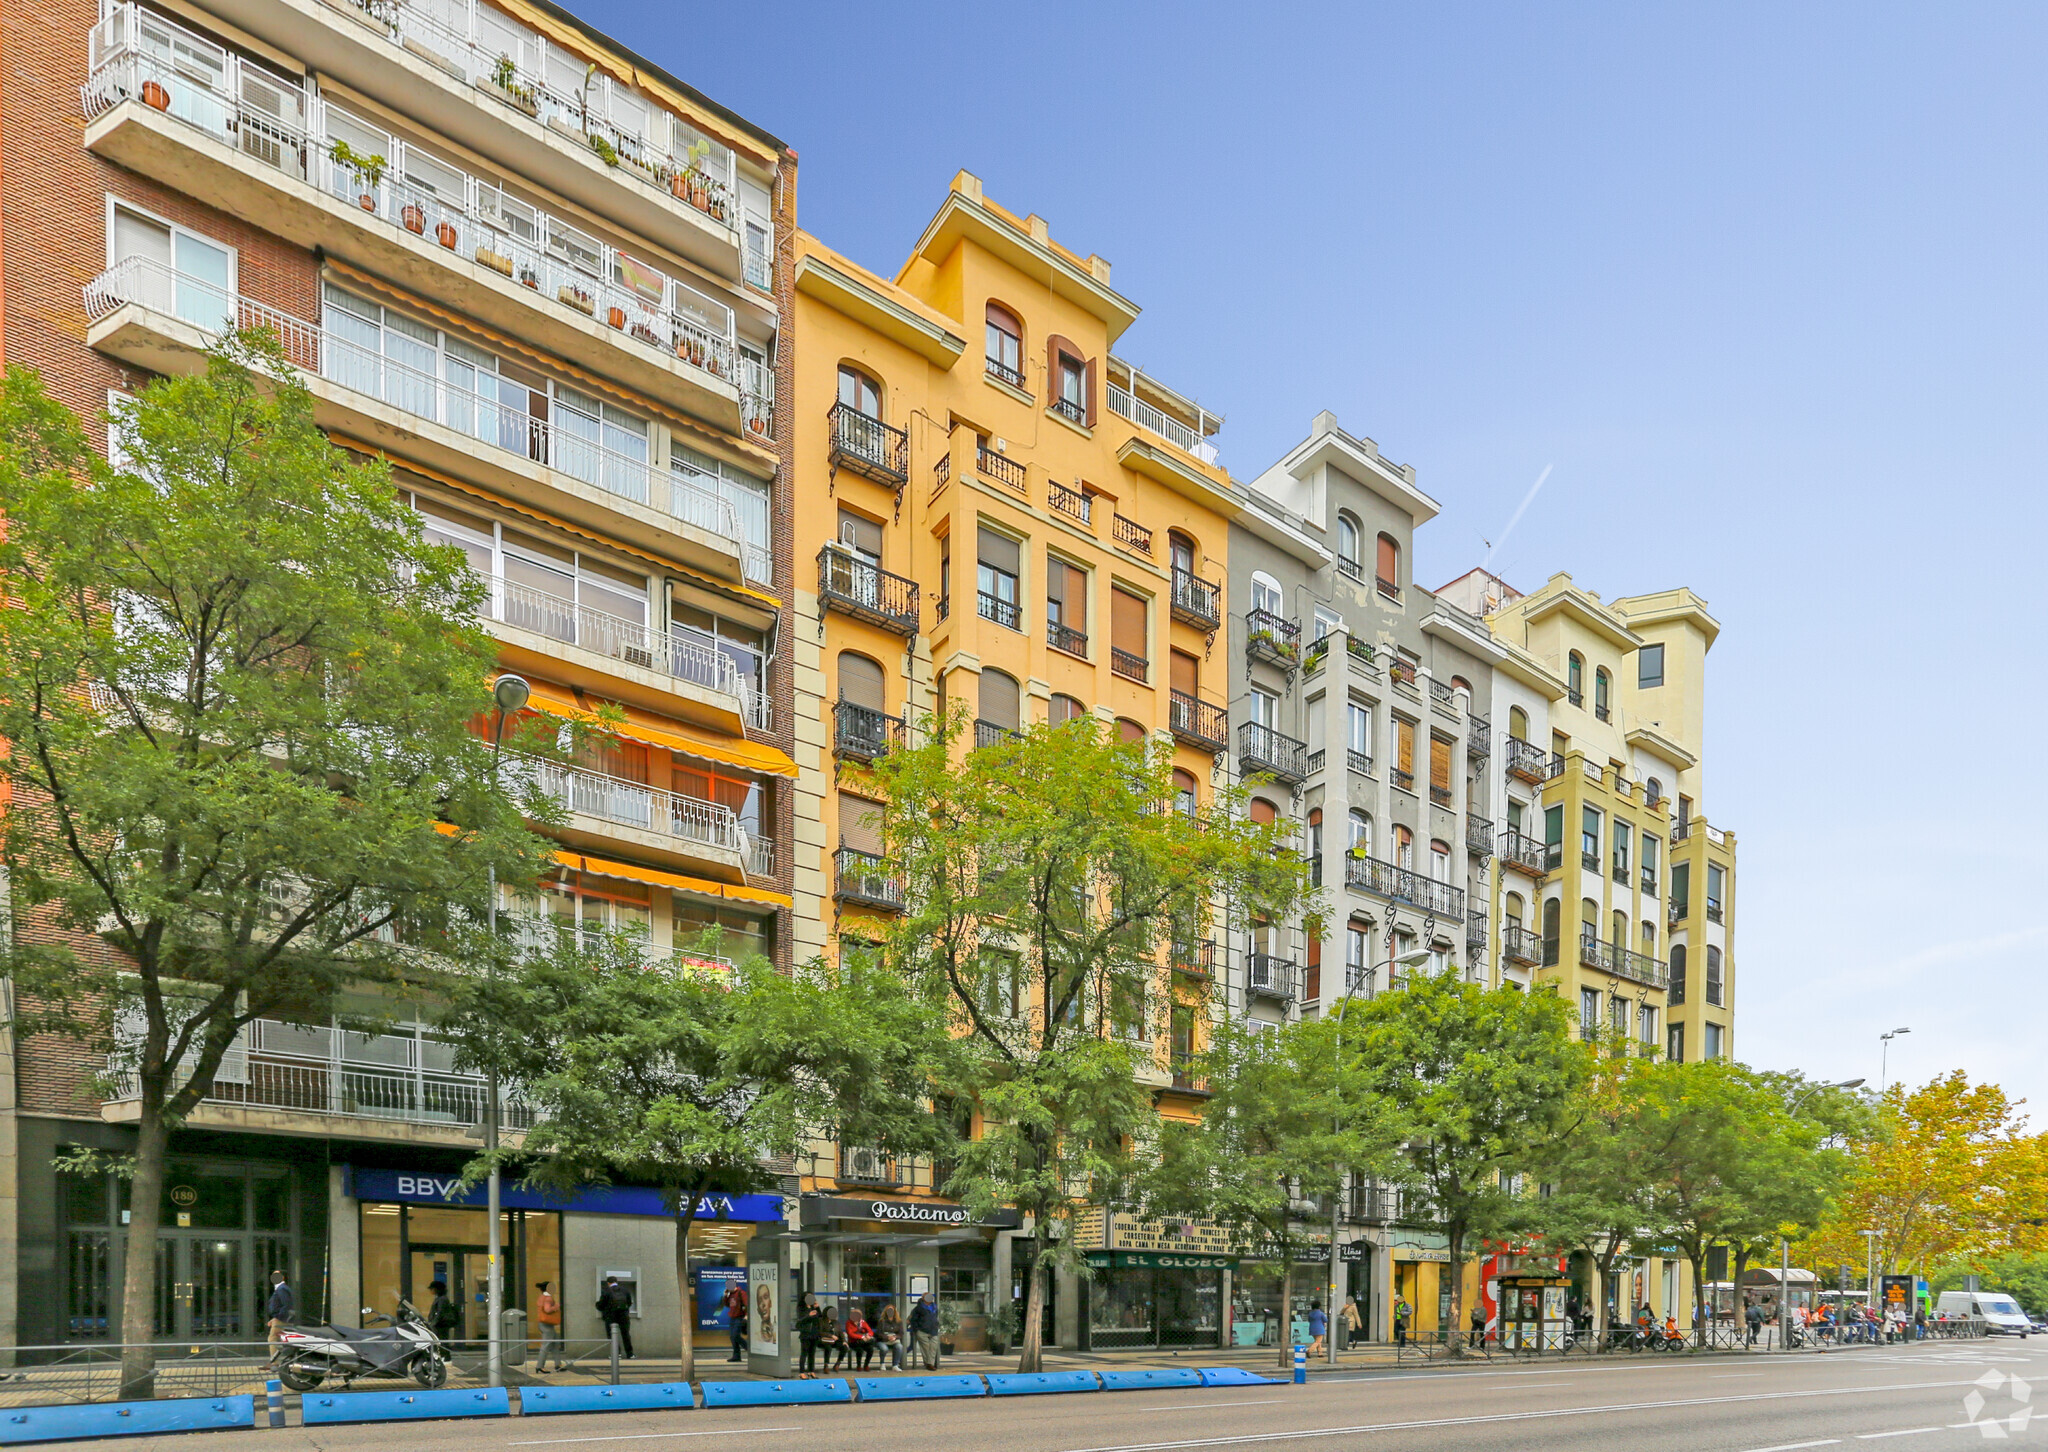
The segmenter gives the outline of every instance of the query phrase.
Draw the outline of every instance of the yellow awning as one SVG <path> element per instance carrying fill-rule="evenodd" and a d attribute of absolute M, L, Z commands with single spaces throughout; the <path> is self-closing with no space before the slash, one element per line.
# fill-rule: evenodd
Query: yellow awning
<path fill-rule="evenodd" d="M 788 895 L 732 884 L 716 882 L 570 851 L 560 851 L 555 854 L 555 861 L 562 866 L 581 871 L 728 900 L 760 903 L 787 908 L 792 907 L 792 900 Z"/>
<path fill-rule="evenodd" d="M 678 723 L 659 723 L 633 707 L 625 707 L 624 721 L 618 726 L 604 728 L 651 745 L 754 772 L 794 778 L 799 774 L 793 761 L 780 750 L 740 738 L 702 739 Z M 594 713 L 561 688 L 545 682 L 532 682 L 531 706 L 565 719 L 595 722 Z"/>

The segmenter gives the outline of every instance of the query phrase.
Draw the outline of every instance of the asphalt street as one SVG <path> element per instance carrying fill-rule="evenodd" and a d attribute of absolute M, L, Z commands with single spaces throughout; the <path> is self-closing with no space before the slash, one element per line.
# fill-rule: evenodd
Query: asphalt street
<path fill-rule="evenodd" d="M 881 1448 L 904 1452 L 1193 1452 L 1197 1449 L 1438 1448 L 1581 1452 L 1609 1448 L 1641 1452 L 1786 1452 L 1813 1447 L 1950 1450 L 1987 1444 L 2048 1447 L 2048 1339 L 1854 1349 L 1783 1356 L 1594 1359 L 1318 1375 L 1306 1385 L 1101 1393 L 1014 1399 L 594 1415 L 338 1428 L 313 1427 L 125 1440 L 120 1445 L 207 1452 L 511 1452 L 623 1452 L 714 1449 L 731 1440 L 747 1450 Z M 2032 1416 L 2036 1383 L 2043 1388 L 2041 1415 Z"/>

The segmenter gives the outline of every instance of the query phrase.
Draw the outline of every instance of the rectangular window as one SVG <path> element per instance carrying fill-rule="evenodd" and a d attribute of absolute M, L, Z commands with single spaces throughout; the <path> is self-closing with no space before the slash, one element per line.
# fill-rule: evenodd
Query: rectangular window
<path fill-rule="evenodd" d="M 842 794 L 839 800 L 839 845 L 841 849 L 879 856 L 883 850 L 882 815 L 884 808 L 879 802 Z"/>
<path fill-rule="evenodd" d="M 1712 921 L 1721 921 L 1723 916 L 1723 897 L 1724 869 L 1718 864 L 1709 863 L 1707 869 L 1707 895 L 1706 908 L 1708 918 Z"/>
<path fill-rule="evenodd" d="M 1667 1030 L 1666 1041 L 1666 1058 L 1669 1063 L 1685 1063 L 1685 1024 L 1672 1024 Z"/>
<path fill-rule="evenodd" d="M 1654 1005 L 1642 1004 L 1639 1009 L 1640 1042 L 1647 1046 L 1654 1046 L 1658 1041 L 1658 1010 Z"/>
<path fill-rule="evenodd" d="M 1077 423 L 1086 417 L 1086 367 L 1081 361 L 1063 353 L 1059 356 L 1056 401 L 1059 412 Z"/>
<path fill-rule="evenodd" d="M 1430 740 L 1430 782 L 1433 796 L 1446 806 L 1452 789 L 1452 760 L 1454 743 L 1432 733 Z"/>
<path fill-rule="evenodd" d="M 1340 616 L 1321 607 L 1317 607 L 1314 614 L 1313 639 L 1320 640 L 1345 630 L 1344 622 Z"/>
<path fill-rule="evenodd" d="M 1618 1036 L 1627 1036 L 1631 1026 L 1631 1003 L 1627 998 L 1616 996 L 1610 999 L 1609 1012 L 1609 1020 L 1612 1028 Z"/>
<path fill-rule="evenodd" d="M 1655 896 L 1659 889 L 1659 866 L 1660 838 L 1653 832 L 1645 832 L 1641 842 L 1640 857 L 1642 891 Z"/>
<path fill-rule="evenodd" d="M 1706 949 L 1706 1003 L 1712 1006 L 1723 1006 L 1724 990 L 1722 968 L 1722 951 L 1718 946 L 1709 945 Z"/>
<path fill-rule="evenodd" d="M 1254 724 L 1271 729 L 1278 729 L 1278 697 L 1271 693 L 1254 688 L 1249 693 L 1250 716 Z"/>
<path fill-rule="evenodd" d="M 1639 688 L 1650 688 L 1660 686 L 1664 683 L 1664 644 L 1657 643 L 1643 646 L 1638 650 Z"/>
<path fill-rule="evenodd" d="M 1049 642 L 1057 648 L 1074 655 L 1086 655 L 1088 622 L 1087 612 L 1088 576 L 1086 571 L 1049 555 L 1047 561 L 1047 613 Z"/>
<path fill-rule="evenodd" d="M 1613 870 L 1617 881 L 1626 882 L 1629 871 L 1632 829 L 1629 823 L 1617 819 L 1612 829 Z"/>
<path fill-rule="evenodd" d="M 1583 808 L 1581 849 L 1583 865 L 1597 873 L 1600 868 L 1600 843 L 1602 815 L 1596 808 Z"/>
<path fill-rule="evenodd" d="M 1415 723 L 1397 717 L 1394 722 L 1395 732 L 1395 784 L 1407 790 L 1413 790 L 1413 776 L 1415 741 Z"/>
<path fill-rule="evenodd" d="M 1582 1030 L 1587 1036 L 1591 1036 L 1600 1027 L 1601 995 L 1598 989 L 1586 986 L 1580 990 L 1580 1019 Z"/>
<path fill-rule="evenodd" d="M 1148 652 L 1148 602 L 1142 597 L 1119 587 L 1111 589 L 1111 643 L 1113 652 L 1112 665 L 1119 673 L 1141 681 L 1147 678 Z"/>
<path fill-rule="evenodd" d="M 1017 540 L 982 526 L 978 538 L 977 581 L 979 612 L 982 617 L 1012 630 L 1023 629 L 1020 608 L 1021 546 Z"/>
<path fill-rule="evenodd" d="M 1369 708 L 1351 701 L 1347 706 L 1347 750 L 1355 756 L 1365 758 L 1364 765 L 1357 769 L 1369 770 L 1372 753 L 1372 722 Z"/>
<path fill-rule="evenodd" d="M 1391 587 L 1398 588 L 1400 584 L 1399 575 L 1399 552 L 1397 543 L 1383 534 L 1377 541 L 1377 578 Z"/>
<path fill-rule="evenodd" d="M 110 265 L 126 264 L 128 295 L 154 309 L 168 312 L 209 332 L 220 330 L 234 319 L 235 253 L 230 249 L 184 229 L 117 206 L 113 209 Z"/>
<path fill-rule="evenodd" d="M 1682 863 L 1672 866 L 1669 892 L 1672 911 L 1681 919 L 1689 912 L 1689 886 L 1690 864 Z"/>
<path fill-rule="evenodd" d="M 1721 1025 L 1713 1023 L 1704 1023 L 1703 1027 L 1702 1044 L 1702 1057 L 1706 1060 L 1717 1060 L 1722 1057 L 1723 1029 Z"/>
<path fill-rule="evenodd" d="M 1326 748 L 1325 708 L 1326 698 L 1320 694 L 1305 703 L 1305 726 L 1308 749 L 1312 755 L 1321 756 Z"/>

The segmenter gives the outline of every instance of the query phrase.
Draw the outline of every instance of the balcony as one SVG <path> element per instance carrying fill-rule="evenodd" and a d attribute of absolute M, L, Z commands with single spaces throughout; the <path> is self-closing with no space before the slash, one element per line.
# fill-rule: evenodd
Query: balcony
<path fill-rule="evenodd" d="M 1197 943 L 1173 943 L 1169 952 L 1172 971 L 1192 980 L 1211 981 L 1224 966 L 1225 954 L 1213 940 L 1202 940 Z"/>
<path fill-rule="evenodd" d="M 1366 577 L 1361 561 L 1340 555 L 1336 561 L 1336 568 L 1343 577 L 1357 583 L 1363 583 Z"/>
<path fill-rule="evenodd" d="M 1463 891 L 1404 868 L 1368 857 L 1346 856 L 1346 886 L 1395 901 L 1405 902 L 1440 917 L 1463 918 L 1465 911 L 1465 895 Z"/>
<path fill-rule="evenodd" d="M 828 463 L 833 471 L 842 469 L 894 489 L 900 489 L 908 478 L 907 431 L 886 424 L 848 404 L 836 402 L 828 411 L 829 442 Z"/>
<path fill-rule="evenodd" d="M 1597 936 L 1589 932 L 1581 935 L 1579 943 L 1579 960 L 1581 964 L 1633 982 L 1660 989 L 1668 986 L 1668 974 L 1665 964 L 1647 955 L 1599 940 Z"/>
<path fill-rule="evenodd" d="M 1387 658 L 1387 671 L 1390 678 L 1394 683 L 1413 693 L 1418 687 L 1417 667 L 1414 662 L 1395 653 Z"/>
<path fill-rule="evenodd" d="M 1539 784 L 1549 778 L 1550 772 L 1550 754 L 1520 738 L 1510 736 L 1507 740 L 1506 770 L 1508 774 L 1531 784 Z"/>
<path fill-rule="evenodd" d="M 911 1180 L 908 1166 L 877 1150 L 857 1147 L 840 1146 L 837 1179 L 841 1185 L 897 1187 L 910 1185 Z"/>
<path fill-rule="evenodd" d="M 818 557 L 819 576 L 818 595 L 824 607 L 905 636 L 915 636 L 919 627 L 919 590 L 916 582 L 882 569 L 878 564 L 835 542 L 823 546 Z"/>
<path fill-rule="evenodd" d="M 1709 922 L 1718 923 L 1723 922 L 1723 908 L 1721 902 L 1709 897 L 1706 902 L 1706 917 Z"/>
<path fill-rule="evenodd" d="M 419 1031 L 363 1035 L 328 1026 L 307 1027 L 261 1018 L 246 1025 L 224 1059 L 213 1086 L 191 1117 L 194 1126 L 236 1127 L 246 1113 L 256 1123 L 273 1124 L 280 1113 L 377 1122 L 333 1130 L 361 1138 L 463 1144 L 482 1121 L 489 1096 L 485 1076 L 456 1069 L 453 1045 Z M 531 1128 L 535 1116 L 514 1085 L 500 1085 L 499 1123 L 514 1133 Z M 140 1090 L 132 1075 L 117 1075 L 105 1116 L 118 1121 L 130 1118 Z"/>
<path fill-rule="evenodd" d="M 1468 714 L 1468 731 L 1466 742 L 1468 755 L 1477 758 L 1484 758 L 1490 755 L 1490 719 L 1484 715 Z"/>
<path fill-rule="evenodd" d="M 1689 914 L 1689 903 L 1683 899 L 1675 899 L 1668 902 L 1667 907 L 1667 921 L 1670 926 L 1675 927 L 1682 923 Z"/>
<path fill-rule="evenodd" d="M 1263 609 L 1255 609 L 1248 612 L 1246 619 L 1247 632 L 1245 648 L 1247 658 L 1266 661 L 1290 672 L 1300 662 L 1299 624 Z"/>
<path fill-rule="evenodd" d="M 1535 966 L 1541 961 L 1542 947 L 1540 936 L 1510 921 L 1502 930 L 1502 954 L 1506 960 L 1527 966 Z"/>
<path fill-rule="evenodd" d="M 1486 909 L 1475 907 L 1468 909 L 1465 925 L 1465 944 L 1469 952 L 1483 953 L 1488 941 L 1488 917 Z"/>
<path fill-rule="evenodd" d="M 1264 773 L 1283 783 L 1298 786 L 1308 775 L 1306 743 L 1288 737 L 1267 726 L 1248 722 L 1239 727 L 1239 768 L 1242 775 Z"/>
<path fill-rule="evenodd" d="M 136 366 L 167 375 L 190 375 L 205 368 L 205 350 L 226 326 L 267 330 L 276 336 L 314 399 L 315 422 L 353 437 L 389 445 L 400 455 L 544 509 L 576 525 L 616 534 L 622 516 L 649 533 L 650 541 L 672 557 L 724 579 L 769 581 L 769 553 L 748 540 L 731 501 L 684 476 L 560 426 L 558 422 L 371 351 L 350 338 L 145 258 L 131 256 L 98 276 L 83 290 L 89 346 Z"/>
<path fill-rule="evenodd" d="M 1229 745 L 1227 712 L 1223 707 L 1203 701 L 1184 692 L 1172 691 L 1169 700 L 1169 731 L 1180 742 L 1215 755 L 1226 751 Z"/>
<path fill-rule="evenodd" d="M 1348 771 L 1370 779 L 1373 769 L 1373 760 L 1366 752 L 1346 749 L 1346 763 Z"/>
<path fill-rule="evenodd" d="M 1048 481 L 1047 490 L 1048 505 L 1053 511 L 1063 514 L 1085 526 L 1092 527 L 1093 496 L 1084 490 L 1067 486 L 1054 481 Z"/>
<path fill-rule="evenodd" d="M 1300 995 L 1300 970 L 1294 962 L 1272 955 L 1254 953 L 1248 960 L 1246 976 L 1246 989 L 1249 996 L 1285 1003 L 1294 1002 Z"/>
<path fill-rule="evenodd" d="M 1070 422 L 1085 427 L 1087 422 L 1087 408 L 1081 400 L 1062 396 L 1053 400 L 1050 405 L 1051 411 Z"/>
<path fill-rule="evenodd" d="M 501 770 L 509 788 L 534 792 L 555 802 L 569 814 L 565 823 L 554 832 L 573 845 L 604 852 L 626 842 L 641 856 L 736 882 L 756 873 L 755 839 L 737 815 L 725 805 L 579 767 L 508 754 Z M 765 872 L 772 874 L 772 856 Z"/>
<path fill-rule="evenodd" d="M 81 90 L 88 150 L 140 174 L 151 176 L 292 243 L 353 264 L 602 376 L 610 377 L 736 434 L 747 428 L 733 308 L 582 230 L 383 131 L 288 78 L 234 55 L 204 37 L 134 7 L 122 6 L 93 29 L 93 73 Z M 350 139 L 382 160 L 374 167 L 357 160 Z M 752 403 L 766 427 L 765 405 Z"/>
<path fill-rule="evenodd" d="M 1494 824 L 1488 819 L 1474 815 L 1467 818 L 1465 835 L 1468 851 L 1484 857 L 1491 857 L 1494 840 Z"/>
<path fill-rule="evenodd" d="M 1172 571 L 1171 612 L 1173 619 L 1213 633 L 1222 624 L 1221 587 L 1195 575 L 1177 565 Z"/>
<path fill-rule="evenodd" d="M 1439 714 L 1453 721 L 1458 720 L 1461 715 L 1456 705 L 1456 688 L 1432 678 L 1429 683 L 1429 688 L 1433 709 Z"/>
<path fill-rule="evenodd" d="M 1083 660 L 1087 659 L 1088 637 L 1086 633 L 1050 620 L 1047 626 L 1047 643 L 1054 649 Z"/>
<path fill-rule="evenodd" d="M 1354 1223 L 1380 1224 L 1397 1221 L 1401 1215 L 1400 1189 L 1373 1182 L 1353 1184 L 1347 1198 L 1345 1217 Z"/>
<path fill-rule="evenodd" d="M 865 706 L 842 700 L 834 704 L 834 757 L 872 762 L 903 748 L 905 741 L 905 725 L 902 719 Z"/>
<path fill-rule="evenodd" d="M 977 608 L 980 618 L 990 621 L 1011 631 L 1022 632 L 1021 607 L 1018 601 L 985 592 L 977 592 Z"/>
<path fill-rule="evenodd" d="M 1375 583 L 1378 594 L 1387 600 L 1398 603 L 1401 598 L 1398 584 L 1383 577 L 1375 577 Z"/>
<path fill-rule="evenodd" d="M 1640 870 L 1640 889 L 1646 895 L 1655 897 L 1659 891 L 1658 873 L 1654 866 L 1644 865 Z"/>
<path fill-rule="evenodd" d="M 1209 1094 L 1207 1078 L 1199 1072 L 1200 1060 L 1198 1055 L 1192 1052 L 1176 1050 L 1171 1055 L 1171 1084 L 1174 1089 L 1195 1094 Z"/>
<path fill-rule="evenodd" d="M 1446 785 L 1439 785 L 1432 783 L 1429 789 L 1432 804 L 1448 809 L 1454 806 L 1454 797 L 1452 788 Z"/>
<path fill-rule="evenodd" d="M 1313 750 L 1308 753 L 1307 760 L 1307 769 L 1310 776 L 1319 775 L 1324 769 L 1327 753 L 1323 750 Z"/>
<path fill-rule="evenodd" d="M 1153 531 L 1118 513 L 1112 516 L 1112 540 L 1119 546 L 1148 557 L 1153 554 Z"/>
<path fill-rule="evenodd" d="M 1149 663 L 1145 657 L 1113 646 L 1110 651 L 1112 672 L 1117 676 L 1142 684 L 1148 681 Z"/>
<path fill-rule="evenodd" d="M 999 746 L 1022 739 L 1022 733 L 1012 727 L 985 720 L 975 720 L 974 725 L 974 747 L 978 750 Z"/>
<path fill-rule="evenodd" d="M 1504 866 L 1539 878 L 1548 871 L 1545 843 L 1510 827 L 1501 834 L 1499 845 L 1499 855 Z"/>
<path fill-rule="evenodd" d="M 1115 384 L 1105 382 L 1105 400 L 1110 412 L 1166 440 L 1187 453 L 1208 462 L 1213 462 L 1214 449 L 1206 443 L 1197 431 L 1166 414 L 1151 404 L 1137 398 L 1129 391 Z"/>
<path fill-rule="evenodd" d="M 985 371 L 987 376 L 1020 391 L 1026 391 L 1026 377 L 1022 370 L 994 356 L 986 356 L 985 361 Z"/>
<path fill-rule="evenodd" d="M 982 445 L 977 445 L 976 464 L 977 472 L 989 480 L 1012 490 L 1021 496 L 1027 493 L 1028 472 L 1026 466 Z"/>
<path fill-rule="evenodd" d="M 877 855 L 849 848 L 841 848 L 834 853 L 834 900 L 894 912 L 901 912 L 906 904 L 901 881 L 887 872 L 885 859 Z"/>
<path fill-rule="evenodd" d="M 1391 784 L 1402 791 L 1412 794 L 1414 790 L 1414 775 L 1412 771 L 1399 768 L 1390 768 L 1388 778 Z"/>

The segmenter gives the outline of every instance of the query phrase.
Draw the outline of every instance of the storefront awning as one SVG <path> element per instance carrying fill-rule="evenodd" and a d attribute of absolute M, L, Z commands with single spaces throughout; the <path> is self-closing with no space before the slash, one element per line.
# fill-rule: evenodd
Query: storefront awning
<path fill-rule="evenodd" d="M 558 864 L 571 869 L 736 902 L 757 903 L 787 909 L 793 905 L 790 895 L 733 884 L 716 882 L 570 851 L 559 851 L 554 859 Z"/>
<path fill-rule="evenodd" d="M 739 738 L 702 739 L 677 723 L 656 723 L 645 713 L 626 707 L 623 720 L 615 727 L 602 728 L 666 750 L 737 767 L 750 772 L 794 778 L 798 773 L 795 763 L 779 750 Z M 595 722 L 594 713 L 567 692 L 546 682 L 531 682 L 531 706 L 564 719 Z"/>

